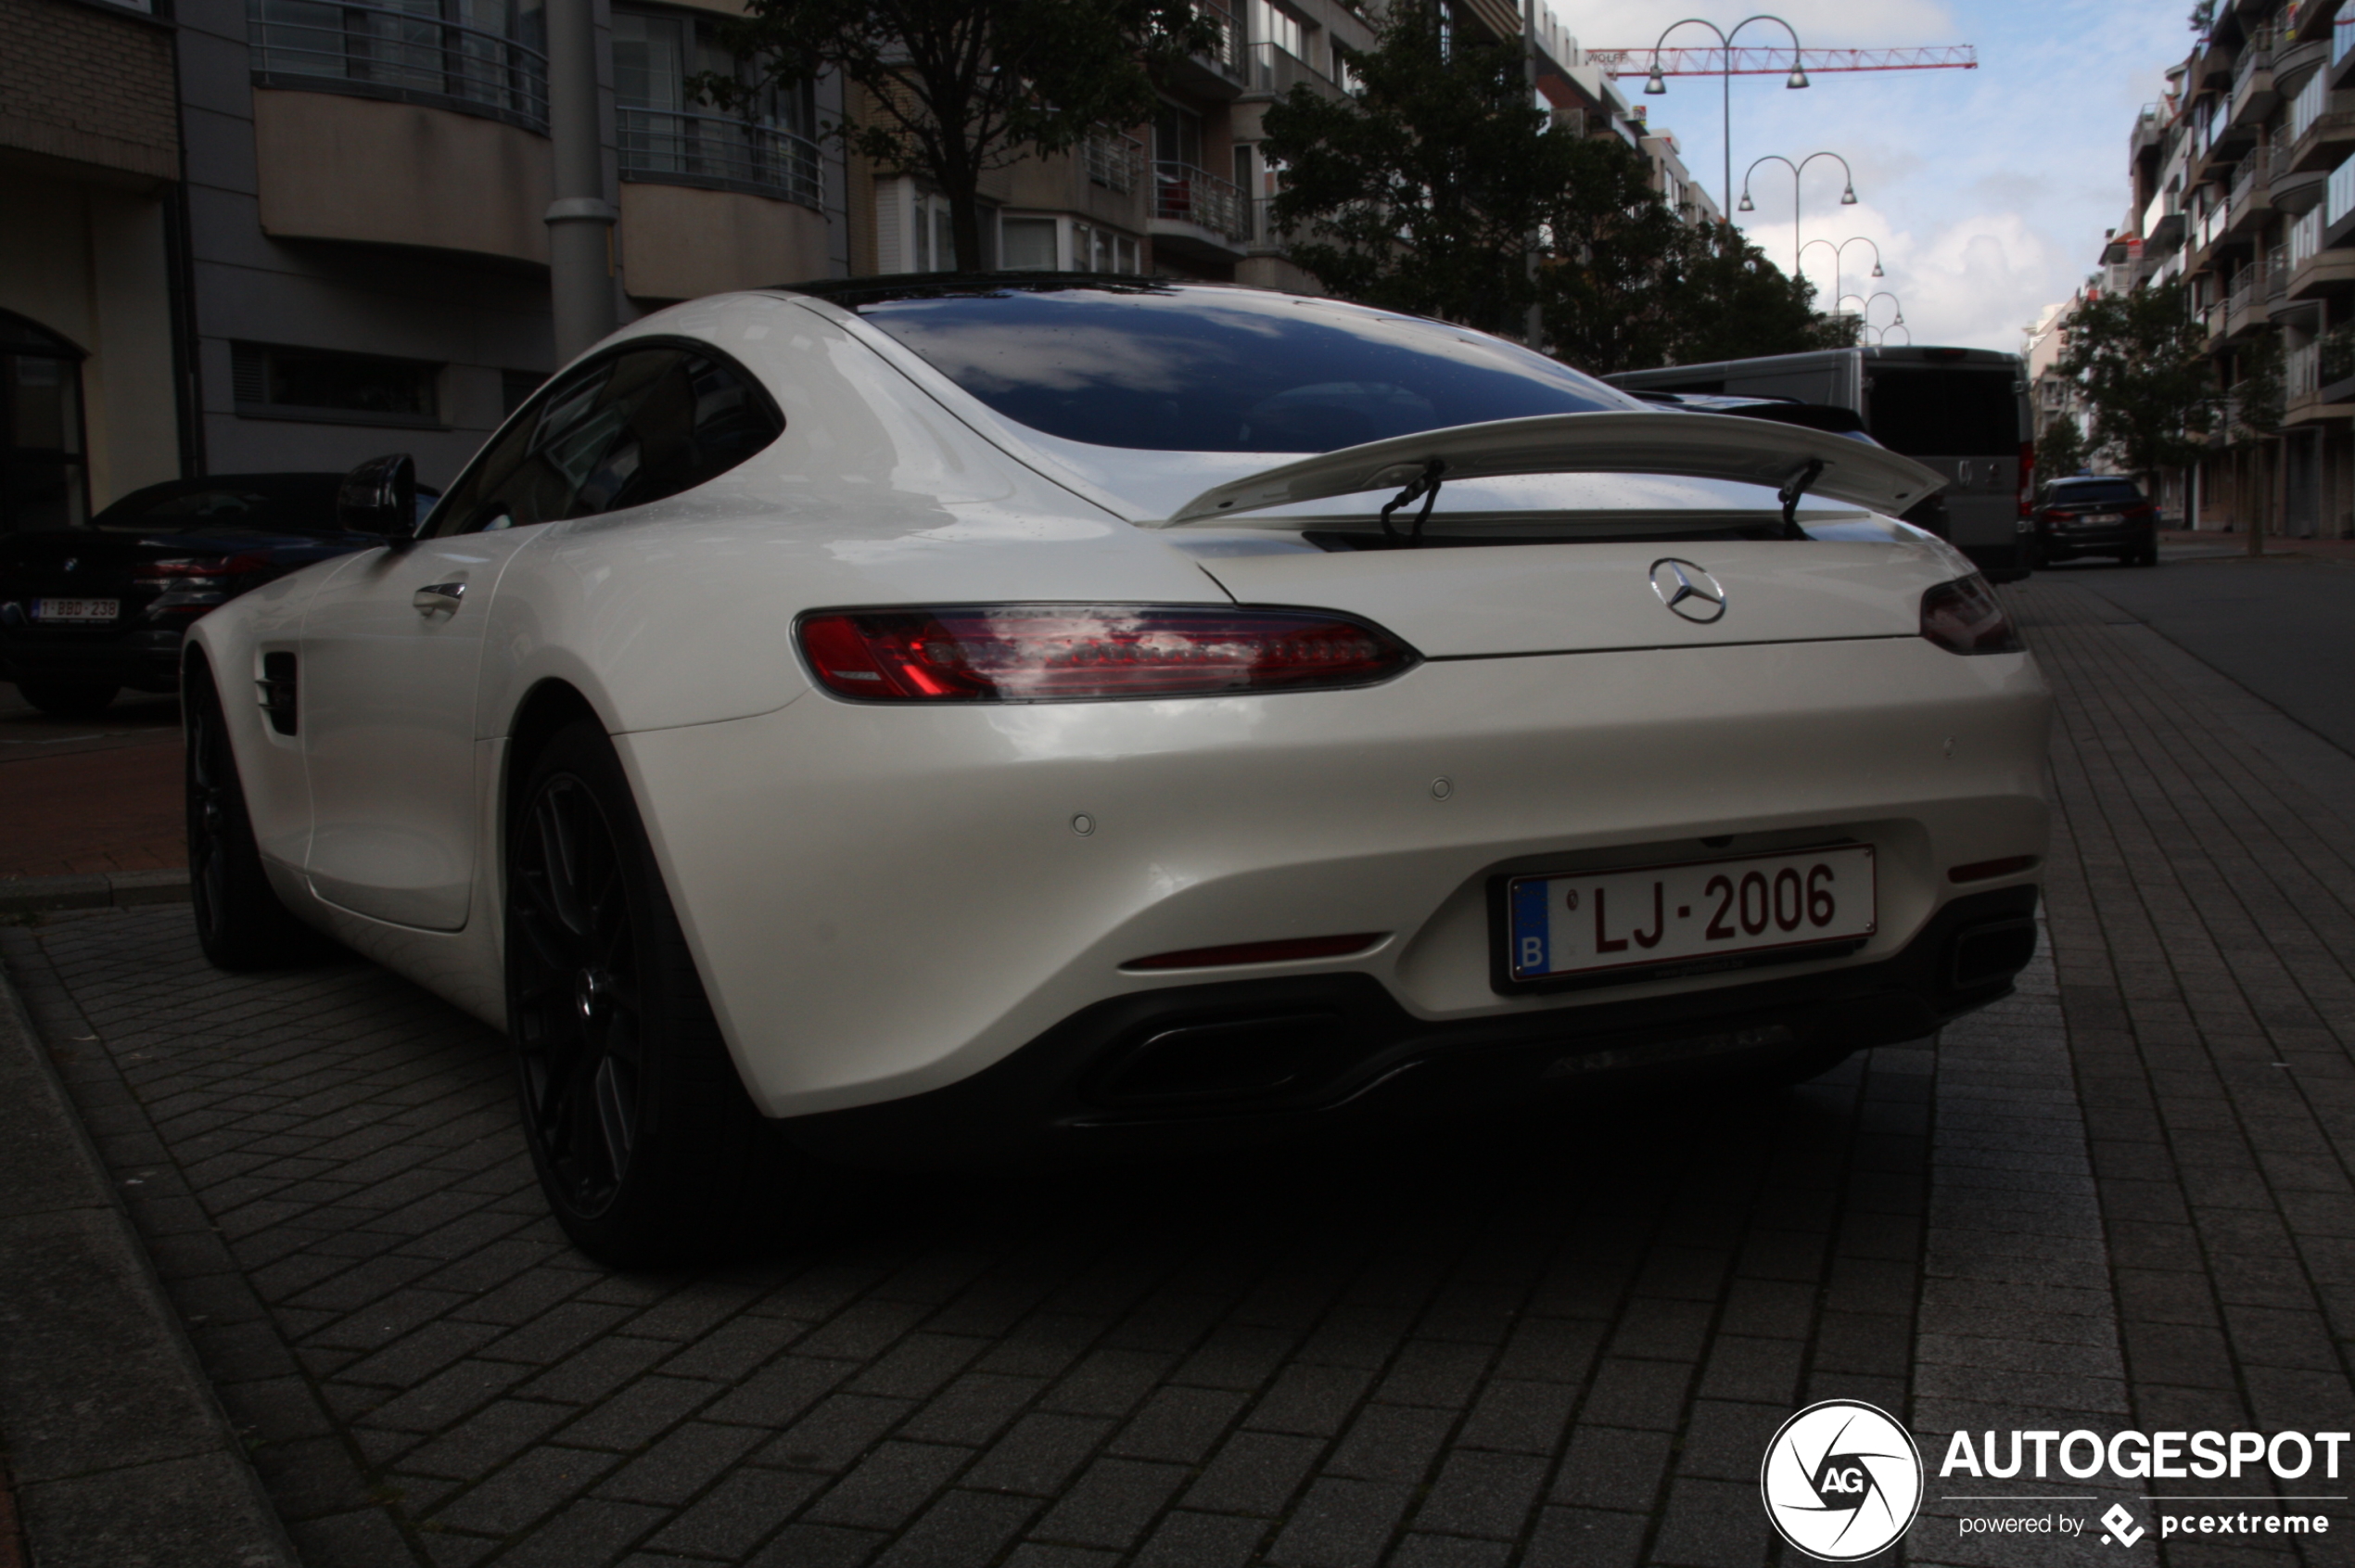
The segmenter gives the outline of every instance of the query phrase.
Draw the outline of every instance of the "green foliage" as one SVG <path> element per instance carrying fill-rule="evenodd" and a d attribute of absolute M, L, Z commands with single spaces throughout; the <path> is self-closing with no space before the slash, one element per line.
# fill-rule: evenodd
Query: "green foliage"
<path fill-rule="evenodd" d="M 959 268 L 976 271 L 984 264 L 977 183 L 984 173 L 1029 154 L 1070 150 L 1100 125 L 1134 125 L 1152 116 L 1157 73 L 1216 43 L 1216 26 L 1186 0 L 748 0 L 745 16 L 721 23 L 721 40 L 733 55 L 755 65 L 761 80 L 748 86 L 723 73 L 698 73 L 689 91 L 724 108 L 744 109 L 763 86 L 796 81 L 829 66 L 869 95 L 871 115 L 825 127 L 847 147 L 895 172 L 928 177 L 948 198 Z"/>
<path fill-rule="evenodd" d="M 2077 474 L 2087 466 L 2091 456 L 2083 433 L 2074 416 L 2064 414 L 2051 420 L 2037 440 L 2034 462 L 2036 472 L 2044 479 L 2062 478 Z"/>
<path fill-rule="evenodd" d="M 2205 38 L 2212 32 L 2216 8 L 2216 0 L 2197 0 L 2188 19 L 2190 30 Z"/>
<path fill-rule="evenodd" d="M 1287 254 L 1337 296 L 1523 337 L 1530 307 L 1540 307 L 1547 351 L 1598 375 L 1700 358 L 1790 351 L 1852 340 L 1853 328 L 1815 314 L 1811 285 L 1784 275 L 1732 228 L 1688 228 L 1650 186 L 1648 160 L 1617 137 L 1587 137 L 1554 125 L 1533 105 L 1519 45 L 1442 40 L 1438 7 L 1429 0 L 1402 0 L 1391 6 L 1373 51 L 1344 51 L 1363 91 L 1336 102 L 1301 86 L 1265 112 L 1266 152 L 1287 168 L 1274 216 L 1295 238 Z"/>
<path fill-rule="evenodd" d="M 2091 436 L 2097 446 L 2113 448 L 2128 470 L 2147 478 L 2160 469 L 2186 465 L 2204 452 L 2204 437 L 2215 425 L 2216 386 L 2206 351 L 2206 330 L 2189 316 L 2183 284 L 2174 282 L 2125 293 L 2105 293 L 2079 303 L 2068 323 L 2068 347 L 2058 363 L 2059 371 L 2080 383 L 2091 415 Z"/>

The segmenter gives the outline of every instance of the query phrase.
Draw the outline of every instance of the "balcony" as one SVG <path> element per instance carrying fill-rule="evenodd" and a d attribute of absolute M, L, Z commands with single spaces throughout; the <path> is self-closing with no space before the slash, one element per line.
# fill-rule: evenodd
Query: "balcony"
<path fill-rule="evenodd" d="M 404 102 L 491 118 L 542 134 L 547 131 L 546 55 L 541 47 L 541 12 L 493 6 L 468 8 L 468 15 L 505 13 L 511 26 L 496 31 L 459 21 L 460 0 L 414 9 L 347 0 L 334 5 L 310 0 L 249 0 L 248 19 L 251 70 L 256 86 L 333 92 Z"/>
<path fill-rule="evenodd" d="M 2238 342 L 2271 325 L 2266 309 L 2262 273 L 2255 266 L 2245 266 L 2234 275 L 2225 297 L 2223 313 L 2223 336 L 2226 341 Z"/>
<path fill-rule="evenodd" d="M 2294 147 L 2285 143 L 2272 150 L 2270 184 L 2272 202 L 2277 210 L 2295 217 L 2321 204 L 2326 193 L 2328 169 L 2299 171 L 2295 168 Z"/>
<path fill-rule="evenodd" d="M 2154 259 L 2171 250 L 2182 242 L 2186 227 L 2179 192 L 2170 188 L 2156 195 L 2141 215 L 2140 227 L 2145 239 L 2144 254 L 2146 259 Z"/>
<path fill-rule="evenodd" d="M 815 210 L 823 208 L 820 151 L 814 141 L 788 130 L 721 116 L 623 105 L 617 108 L 619 177 L 625 180 L 736 191 L 795 202 Z"/>
<path fill-rule="evenodd" d="M 2355 156 L 2351 156 L 2330 173 L 2324 202 L 2316 210 L 2322 213 L 2321 246 L 2328 248 L 2341 248 L 2355 244 Z"/>
<path fill-rule="evenodd" d="M 1252 214 L 1236 185 L 1197 167 L 1178 162 L 1158 161 L 1153 164 L 1154 189 L 1150 225 L 1156 248 L 1181 256 L 1220 262 L 1240 257 L 1251 237 Z"/>
<path fill-rule="evenodd" d="M 1260 42 L 1247 45 L 1247 96 L 1283 97 L 1295 85 L 1305 84 L 1323 96 L 1335 99 L 1342 96 L 1340 88 L 1330 79 L 1305 61 L 1273 42 Z"/>
<path fill-rule="evenodd" d="M 2228 217 L 2221 235 L 2235 240 L 2247 240 L 2271 219 L 2274 211 L 2270 197 L 2271 158 L 2260 153 L 2247 158 L 2234 173 L 2227 203 Z"/>
<path fill-rule="evenodd" d="M 1241 22 L 1232 12 L 1203 0 L 1197 5 L 1198 13 L 1213 24 L 1216 34 L 1209 49 L 1188 57 L 1174 72 L 1174 84 L 1187 90 L 1228 99 L 1237 96 L 1249 79 Z"/>
<path fill-rule="evenodd" d="M 2226 122 L 2228 130 L 2238 134 L 2254 135 L 2256 126 L 2271 114 L 2277 101 L 2272 68 L 2272 51 L 2268 41 L 2256 42 L 2245 51 L 2235 64 Z"/>
<path fill-rule="evenodd" d="M 2325 242 L 2328 231 L 2323 209 L 2310 210 L 2291 227 L 2286 258 L 2289 273 L 2285 296 L 2291 302 L 2307 303 L 2346 293 L 2355 285 L 2355 249 L 2331 248 Z"/>
<path fill-rule="evenodd" d="M 2331 33 L 2329 60 L 2323 70 L 2335 87 L 2347 84 L 2355 75 L 2355 14 L 2335 19 Z"/>
<path fill-rule="evenodd" d="M 2355 147 L 2355 89 L 2324 90 L 2323 73 L 2316 72 L 2293 104 L 2286 149 L 2288 168 L 2297 172 L 2323 172 L 2336 166 Z"/>

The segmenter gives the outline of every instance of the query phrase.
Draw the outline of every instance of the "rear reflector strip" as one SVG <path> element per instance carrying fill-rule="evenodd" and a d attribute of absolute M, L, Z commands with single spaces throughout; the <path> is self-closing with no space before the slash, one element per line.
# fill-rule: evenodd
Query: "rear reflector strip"
<path fill-rule="evenodd" d="M 1361 952 L 1382 939 L 1386 933 L 1371 933 L 1289 939 L 1177 950 L 1129 961 L 1119 966 L 1125 971 L 1155 971 L 1287 962 L 1339 957 Z"/>
<path fill-rule="evenodd" d="M 2038 863 L 2039 856 L 2020 855 L 1951 867 L 1947 874 L 1951 883 L 1959 884 L 1986 880 L 2015 873 L 2030 869 Z"/>

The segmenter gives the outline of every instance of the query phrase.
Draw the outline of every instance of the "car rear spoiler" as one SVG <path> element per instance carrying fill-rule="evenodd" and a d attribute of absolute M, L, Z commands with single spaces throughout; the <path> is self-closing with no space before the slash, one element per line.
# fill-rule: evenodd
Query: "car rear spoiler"
<path fill-rule="evenodd" d="M 1895 516 L 1946 482 L 1929 468 L 1871 442 L 1807 428 L 1718 414 L 1628 410 L 1545 415 L 1455 427 L 1379 440 L 1317 455 L 1205 490 L 1154 527 L 1174 527 L 1221 519 L 1269 507 L 1407 486 L 1424 478 L 1439 459 L 1447 481 L 1524 474 L 1596 472 L 1660 475 L 1738 481 L 1791 492 L 1787 506 L 1800 491 Z"/>

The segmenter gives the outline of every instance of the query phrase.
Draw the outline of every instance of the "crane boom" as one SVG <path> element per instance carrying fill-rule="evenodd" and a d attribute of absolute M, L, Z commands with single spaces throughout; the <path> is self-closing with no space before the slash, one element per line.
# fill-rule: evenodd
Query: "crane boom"
<path fill-rule="evenodd" d="M 1977 69 L 1975 45 L 1965 45 L 1904 48 L 1862 49 L 1792 49 L 1789 47 L 1740 47 L 1731 50 L 1730 74 L 1784 74 L 1798 67 L 1811 72 L 1957 69 Z M 1662 75 L 1711 75 L 1728 71 L 1727 50 L 1717 48 L 1640 48 L 1585 49 L 1585 61 L 1615 76 L 1648 76 L 1656 62 Z"/>

